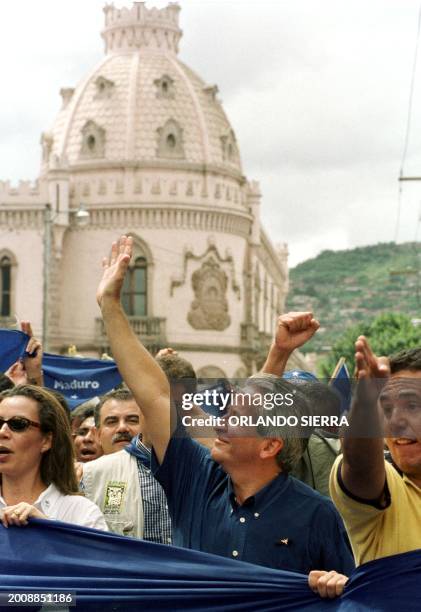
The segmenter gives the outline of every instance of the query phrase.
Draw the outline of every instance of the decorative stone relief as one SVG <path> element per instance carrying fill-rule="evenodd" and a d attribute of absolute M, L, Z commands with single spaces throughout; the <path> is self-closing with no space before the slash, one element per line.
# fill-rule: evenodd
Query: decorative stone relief
<path fill-rule="evenodd" d="M 170 291 L 170 295 L 172 296 L 175 288 L 183 286 L 185 284 L 187 277 L 187 269 L 189 260 L 198 261 L 206 261 L 212 257 L 218 264 L 228 265 L 230 267 L 231 283 L 231 288 L 237 296 L 238 300 L 240 300 L 241 294 L 240 288 L 235 279 L 235 273 L 234 260 L 231 252 L 227 249 L 225 258 L 221 257 L 212 237 L 209 237 L 207 250 L 203 254 L 198 256 L 193 253 L 191 248 L 186 248 L 184 254 L 183 274 L 177 279 L 172 280 Z"/>
<path fill-rule="evenodd" d="M 191 326 L 195 329 L 204 329 L 222 331 L 230 325 L 231 319 L 228 312 L 227 289 L 228 279 L 227 275 L 222 269 L 220 265 L 214 257 L 210 256 L 192 276 L 192 286 L 195 294 L 195 298 L 192 303 L 187 319 Z"/>
<path fill-rule="evenodd" d="M 96 89 L 95 98 L 98 99 L 108 98 L 112 96 L 115 85 L 114 82 L 102 76 L 98 76 L 95 82 Z"/>
<path fill-rule="evenodd" d="M 186 195 L 188 196 L 192 196 L 194 195 L 193 186 L 193 182 L 188 180 L 186 190 Z"/>
<path fill-rule="evenodd" d="M 106 195 L 107 191 L 107 185 L 105 180 L 103 179 L 102 178 L 99 182 L 98 187 L 98 194 L 101 195 Z"/>
<path fill-rule="evenodd" d="M 175 99 L 175 93 L 174 80 L 168 75 L 164 74 L 161 78 L 153 80 L 156 87 L 156 97 L 158 98 L 171 99 Z"/>
<path fill-rule="evenodd" d="M 105 149 L 106 133 L 104 129 L 91 120 L 88 120 L 85 124 L 81 131 L 82 133 L 82 144 L 80 153 L 80 157 L 85 158 L 96 158 L 105 156 Z"/>
<path fill-rule="evenodd" d="M 124 193 L 124 183 L 123 179 L 119 178 L 117 178 L 115 182 L 115 193 L 120 195 Z"/>
<path fill-rule="evenodd" d="M 159 178 L 158 180 L 153 181 L 151 189 L 151 194 L 154 195 L 160 195 L 161 193 L 161 186 Z"/>
<path fill-rule="evenodd" d="M 157 129 L 157 156 L 165 158 L 185 158 L 183 140 L 183 130 L 175 120 L 169 119 L 164 126 Z"/>

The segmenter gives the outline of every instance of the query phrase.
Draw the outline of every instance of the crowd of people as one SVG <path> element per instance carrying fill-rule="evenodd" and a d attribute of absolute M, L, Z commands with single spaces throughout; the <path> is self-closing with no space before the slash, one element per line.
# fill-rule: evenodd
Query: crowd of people
<path fill-rule="evenodd" d="M 290 405 L 272 405 L 270 423 L 261 419 L 246 430 L 237 424 L 264 415 L 259 402 L 233 401 L 214 429 L 186 428 L 181 421 L 182 394 L 195 392 L 197 381 L 193 366 L 169 347 L 153 358 L 135 335 L 121 306 L 121 290 L 132 253 L 132 239 L 124 236 L 112 246 L 111 257 L 105 261 L 97 298 L 114 358 L 124 381 L 120 387 L 69 412 L 64 397 L 43 387 L 42 347 L 26 321 L 21 327 L 30 338 L 24 358 L 4 373 L 0 381 L 0 516 L 4 527 L 27 525 L 31 518 L 58 520 L 163 544 L 185 547 L 277 569 L 306 573 L 310 588 L 324 598 L 340 596 L 354 567 L 371 560 L 421 548 L 421 347 L 384 358 L 375 357 L 366 338 L 355 339 L 356 378 L 358 382 L 345 432 L 308 426 L 304 433 L 276 425 L 276 418 L 300 415 L 339 415 L 341 402 L 332 390 L 308 373 L 284 372 L 290 355 L 312 337 L 320 325 L 310 312 L 281 315 L 263 369 L 245 383 L 252 396 L 294 397 Z M 189 413 L 206 422 L 207 413 L 197 405 Z M 384 457 L 387 446 L 391 459 Z"/>

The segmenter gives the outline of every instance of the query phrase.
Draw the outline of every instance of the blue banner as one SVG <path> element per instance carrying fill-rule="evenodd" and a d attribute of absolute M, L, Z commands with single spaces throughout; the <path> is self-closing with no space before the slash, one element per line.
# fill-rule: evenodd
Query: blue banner
<path fill-rule="evenodd" d="M 72 357 L 56 355 L 45 353 L 43 358 L 44 386 L 59 392 L 64 395 L 71 409 L 94 397 L 103 395 L 122 382 L 122 378 L 114 361 Z"/>
<path fill-rule="evenodd" d="M 42 365 L 44 376 L 44 383 L 45 387 L 58 391 L 65 397 L 71 409 L 94 397 L 103 395 L 121 383 L 122 379 L 115 362 L 111 360 L 101 360 L 86 358 L 80 358 L 44 353 Z M 25 356 L 26 347 L 30 337 L 21 331 L 0 329 L 0 371 L 4 372 L 14 363 Z"/>
<path fill-rule="evenodd" d="M 343 596 L 335 600 L 323 600 L 308 588 L 306 575 L 274 570 L 200 552 L 157 544 L 57 522 L 31 519 L 27 527 L 0 527 L 0 593 L 36 589 L 45 592 L 76 592 L 76 611 L 113 611 L 140 610 L 175 611 L 268 612 L 283 610 L 306 612 L 330 611 L 349 612 L 393 612 L 421 610 L 421 590 L 418 585 L 421 574 L 421 550 L 385 558 L 362 566 L 353 573 Z"/>

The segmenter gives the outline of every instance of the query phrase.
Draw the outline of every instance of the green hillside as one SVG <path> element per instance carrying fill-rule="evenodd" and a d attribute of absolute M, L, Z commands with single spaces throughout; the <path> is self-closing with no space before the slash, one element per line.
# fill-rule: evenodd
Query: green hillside
<path fill-rule="evenodd" d="M 403 313 L 415 318 L 421 318 L 421 243 L 407 243 L 400 245 L 392 243 L 382 243 L 377 245 L 341 251 L 324 251 L 315 258 L 306 261 L 290 270 L 290 290 L 287 301 L 287 310 L 312 310 L 321 323 L 321 328 L 313 340 L 303 347 L 304 352 L 316 351 L 324 354 L 348 327 L 362 321 L 368 321 L 382 313 L 388 312 Z"/>

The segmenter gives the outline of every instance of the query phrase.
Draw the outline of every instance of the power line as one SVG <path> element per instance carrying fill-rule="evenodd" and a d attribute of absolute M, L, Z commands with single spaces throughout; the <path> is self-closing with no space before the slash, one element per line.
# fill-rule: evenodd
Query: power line
<path fill-rule="evenodd" d="M 408 150 L 410 133 L 412 113 L 413 97 L 415 85 L 415 79 L 418 54 L 418 49 L 421 26 L 421 5 L 420 5 L 418 17 L 418 21 L 416 41 L 414 56 L 411 79 L 409 100 L 408 103 L 408 108 L 406 122 L 406 129 L 404 145 L 400 168 L 399 178 L 402 179 L 404 167 Z M 399 231 L 401 207 L 402 193 L 401 183 L 399 184 L 398 201 L 396 225 L 394 242 L 396 243 L 397 241 Z"/>

